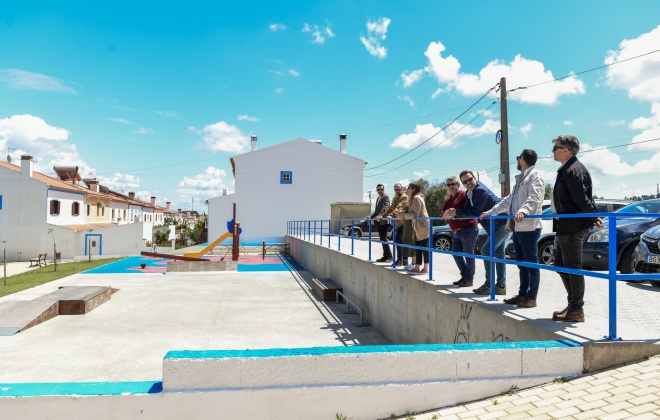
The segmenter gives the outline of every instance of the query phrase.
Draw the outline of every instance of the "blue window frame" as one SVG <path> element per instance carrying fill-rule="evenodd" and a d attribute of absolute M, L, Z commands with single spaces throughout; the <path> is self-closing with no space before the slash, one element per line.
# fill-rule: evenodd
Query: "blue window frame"
<path fill-rule="evenodd" d="M 280 184 L 292 184 L 292 171 L 281 171 L 280 174 Z"/>
<path fill-rule="evenodd" d="M 2 201 L 3 196 L 1 194 L 0 196 L 0 210 L 2 210 L 2 206 L 3 200 Z"/>

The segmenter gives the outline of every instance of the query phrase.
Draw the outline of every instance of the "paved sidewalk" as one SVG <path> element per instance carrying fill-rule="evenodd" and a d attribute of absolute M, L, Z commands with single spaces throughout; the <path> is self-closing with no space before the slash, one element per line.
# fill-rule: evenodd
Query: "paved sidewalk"
<path fill-rule="evenodd" d="M 644 419 L 660 419 L 660 357 L 655 357 L 645 361 L 576 378 L 565 382 L 557 381 L 553 383 L 520 391 L 512 395 L 502 395 L 423 413 L 399 417 L 401 419 L 429 420 L 434 419 L 450 420 L 455 419 L 497 419 L 504 418 L 508 420 L 521 419 L 623 419 L 627 418 Z"/>

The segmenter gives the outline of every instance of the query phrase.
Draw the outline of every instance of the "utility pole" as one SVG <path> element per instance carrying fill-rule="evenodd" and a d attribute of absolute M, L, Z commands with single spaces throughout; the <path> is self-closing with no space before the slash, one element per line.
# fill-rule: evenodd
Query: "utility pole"
<path fill-rule="evenodd" d="M 501 197 L 505 197 L 509 195 L 510 187 L 509 153 L 508 140 L 508 123 L 506 89 L 506 78 L 502 77 L 500 83 L 500 94 L 501 116 L 501 136 L 500 165 L 501 167 L 499 177 L 499 181 L 501 185 Z"/>

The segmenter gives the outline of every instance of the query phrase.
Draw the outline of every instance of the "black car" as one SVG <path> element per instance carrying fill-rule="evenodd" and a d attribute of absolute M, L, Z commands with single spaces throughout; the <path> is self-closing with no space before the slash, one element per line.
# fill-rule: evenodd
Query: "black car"
<path fill-rule="evenodd" d="M 444 225 L 442 226 L 434 226 L 433 231 L 433 247 L 440 250 L 451 251 L 452 245 L 452 231 L 448 225 Z M 481 227 L 479 227 L 479 231 L 475 246 L 474 254 L 481 254 L 481 248 L 486 241 L 488 236 L 485 230 Z"/>
<path fill-rule="evenodd" d="M 369 225 L 371 222 L 371 235 L 377 237 L 378 237 L 378 223 L 373 221 L 372 219 L 361 219 L 355 221 L 353 226 L 351 223 L 345 224 L 342 228 L 341 234 L 349 236 L 364 237 L 369 237 Z M 391 238 L 392 224 L 388 225 L 388 238 Z"/>

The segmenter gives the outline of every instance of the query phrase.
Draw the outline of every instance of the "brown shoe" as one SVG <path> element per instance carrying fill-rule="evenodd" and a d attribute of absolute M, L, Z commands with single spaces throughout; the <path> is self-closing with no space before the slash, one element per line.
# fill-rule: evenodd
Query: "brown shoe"
<path fill-rule="evenodd" d="M 584 322 L 585 318 L 583 310 L 573 310 L 569 309 L 565 314 L 557 316 L 557 321 L 568 322 Z"/>
<path fill-rule="evenodd" d="M 554 311 L 553 314 L 552 319 L 556 321 L 560 320 L 557 317 L 565 315 L 566 313 L 569 309 L 568 305 L 567 307 L 559 311 Z"/>
<path fill-rule="evenodd" d="M 516 297 L 505 299 L 502 301 L 507 304 L 517 304 L 524 298 L 518 295 L 514 296 Z"/>
<path fill-rule="evenodd" d="M 517 303 L 517 307 L 524 308 L 533 308 L 537 306 L 536 300 L 534 299 L 523 298 Z"/>

